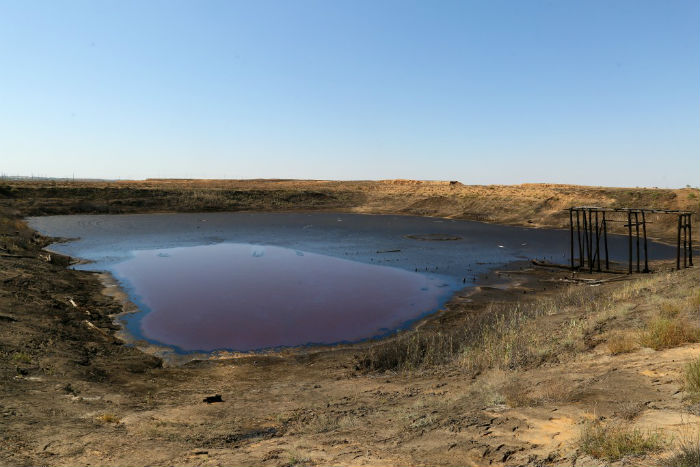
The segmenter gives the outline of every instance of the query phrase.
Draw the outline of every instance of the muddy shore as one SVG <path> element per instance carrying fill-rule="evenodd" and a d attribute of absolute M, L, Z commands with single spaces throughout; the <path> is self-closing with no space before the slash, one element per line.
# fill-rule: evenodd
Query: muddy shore
<path fill-rule="evenodd" d="M 641 429 L 683 433 L 700 421 L 681 384 L 684 365 L 699 355 L 700 346 L 691 341 L 657 351 L 644 346 L 613 356 L 608 349 L 611 333 L 642 329 L 663 304 L 678 302 L 679 315 L 697 319 L 698 267 L 674 272 L 671 264 L 655 263 L 656 274 L 611 280 L 609 276 L 572 276 L 568 271 L 522 263 L 488 274 L 472 292 L 456 295 L 442 311 L 420 324 L 418 332 L 426 335 L 469 326 L 498 307 L 520 307 L 541 303 L 557 303 L 556 310 L 531 317 L 532 333 L 544 336 L 536 345 L 553 347 L 537 361 L 485 365 L 476 371 L 457 357 L 439 365 L 421 365 L 414 369 L 368 370 L 361 363 L 374 343 L 328 348 L 297 349 L 273 354 L 188 362 L 180 367 L 164 367 L 162 361 L 119 340 L 112 316 L 123 311 L 120 303 L 104 291 L 98 274 L 68 269 L 66 258 L 41 251 L 51 240 L 34 233 L 18 217 L 57 209 L 58 198 L 26 195 L 3 199 L 0 217 L 0 348 L 3 387 L 0 405 L 0 462 L 4 465 L 232 465 L 436 465 L 534 464 L 585 465 L 625 462 L 595 458 L 583 452 L 579 440 L 582 427 L 592 420 L 624 420 Z M 670 440 L 663 448 L 633 457 L 637 465 L 655 465 L 675 448 Z M 592 314 L 585 303 L 588 297 L 617 296 L 606 316 Z M 560 394 L 536 395 L 545 387 L 559 387 Z M 203 399 L 220 393 L 223 402 L 204 404 Z M 577 302 L 568 299 L 572 288 L 583 297 Z M 61 209 L 74 213 L 72 201 Z"/>

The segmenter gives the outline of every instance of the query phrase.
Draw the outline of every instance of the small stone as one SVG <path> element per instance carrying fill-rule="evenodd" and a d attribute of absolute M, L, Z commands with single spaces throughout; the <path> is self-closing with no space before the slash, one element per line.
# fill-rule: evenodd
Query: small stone
<path fill-rule="evenodd" d="M 208 396 L 203 399 L 203 403 L 204 402 L 209 404 L 219 402 L 223 402 L 222 396 L 219 394 L 217 394 L 212 396 Z"/>

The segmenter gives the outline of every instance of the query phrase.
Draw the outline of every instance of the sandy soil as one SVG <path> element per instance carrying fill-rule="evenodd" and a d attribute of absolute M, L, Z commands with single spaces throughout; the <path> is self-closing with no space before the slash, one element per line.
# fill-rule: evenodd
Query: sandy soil
<path fill-rule="evenodd" d="M 73 209 L 73 200 L 28 194 L 14 195 L 14 202 L 0 214 L 0 441 L 0 465 L 569 465 L 658 465 L 680 439 L 698 439 L 699 412 L 682 385 L 684 366 L 700 354 L 699 343 L 683 344 L 657 351 L 641 346 L 616 356 L 609 351 L 611 331 L 638 332 L 665 302 L 691 303 L 698 290 L 698 267 L 673 272 L 668 265 L 655 264 L 656 274 L 602 282 L 578 281 L 597 277 L 574 277 L 566 270 L 517 265 L 483 278 L 481 287 L 467 295 L 457 295 L 446 308 L 421 326 L 421 333 L 468 326 L 495 303 L 510 305 L 554 300 L 574 287 L 582 298 L 579 306 L 570 304 L 528 321 L 532 333 L 555 350 L 540 362 L 502 368 L 496 365 L 475 371 L 456 358 L 448 363 L 401 371 L 365 371 L 358 363 L 370 343 L 334 348 L 300 349 L 277 354 L 190 362 L 180 366 L 163 366 L 162 360 L 122 343 L 111 316 L 122 311 L 118 301 L 105 294 L 98 275 L 66 269 L 67 259 L 40 251 L 49 242 L 26 228 L 16 215 Z M 661 430 L 665 443 L 659 451 L 611 462 L 586 456 L 580 444 L 581 429 L 595 421 L 625 423 L 645 432 Z M 614 312 L 592 316 L 586 298 L 589 291 L 611 296 L 630 289 L 613 302 Z M 384 205 L 375 197 L 370 212 L 382 211 Z M 203 399 L 220 393 L 222 402 L 206 403 Z M 532 221 L 545 226 L 551 219 L 544 214 Z M 391 187 L 412 188 L 411 182 L 394 182 Z M 438 190 L 454 189 L 454 185 L 437 185 Z M 693 304 L 692 318 L 697 321 L 698 309 Z"/>

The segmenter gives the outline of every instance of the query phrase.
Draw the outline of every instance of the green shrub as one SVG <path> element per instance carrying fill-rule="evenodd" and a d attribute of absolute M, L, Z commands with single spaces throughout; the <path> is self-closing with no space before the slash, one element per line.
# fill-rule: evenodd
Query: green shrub
<path fill-rule="evenodd" d="M 13 362 L 18 364 L 21 363 L 28 364 L 32 362 L 31 356 L 26 353 L 22 352 L 17 352 L 13 354 L 12 359 Z"/>

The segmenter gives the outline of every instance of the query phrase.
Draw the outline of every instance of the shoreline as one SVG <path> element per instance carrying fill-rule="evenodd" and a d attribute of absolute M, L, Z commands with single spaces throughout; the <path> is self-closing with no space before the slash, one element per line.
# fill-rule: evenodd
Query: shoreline
<path fill-rule="evenodd" d="M 355 342 L 340 342 L 332 344 L 310 344 L 295 346 L 253 350 L 244 352 L 224 349 L 220 349 L 209 352 L 195 351 L 178 351 L 175 347 L 138 338 L 129 331 L 123 320 L 124 316 L 145 312 L 131 300 L 128 291 L 124 290 L 118 280 L 107 270 L 86 270 L 100 278 L 103 294 L 116 300 L 122 308 L 121 312 L 111 315 L 113 321 L 120 329 L 113 334 L 126 344 L 133 346 L 139 350 L 162 359 L 166 366 L 179 366 L 195 360 L 226 359 L 260 356 L 277 357 L 318 352 L 351 351 L 359 351 L 377 343 L 387 342 L 430 325 L 434 321 L 449 308 L 467 300 L 481 306 L 479 297 L 483 296 L 485 289 L 507 290 L 517 288 L 534 279 L 528 278 L 517 280 L 504 280 L 500 278 L 502 273 L 513 272 L 517 268 L 530 267 L 531 258 L 524 260 L 515 260 L 502 264 L 495 264 L 485 272 L 478 275 L 474 284 L 455 290 L 438 310 L 427 312 L 417 319 L 409 320 L 406 326 L 388 332 L 380 336 L 366 338 Z M 61 239 L 50 244 L 42 249 L 62 256 L 62 253 L 51 250 L 51 246 L 57 243 L 64 243 L 75 239 Z M 95 261 L 71 256 L 72 264 L 88 264 Z M 447 220 L 452 219 L 434 216 L 404 215 L 405 217 Z M 363 213 L 336 211 L 323 211 L 332 214 L 341 214 L 368 215 Z M 247 211 L 253 214 L 276 214 L 279 212 L 259 212 Z M 498 225 L 502 224 L 479 221 L 469 221 L 481 224 Z M 150 212 L 136 215 L 152 215 Z M 391 214 L 373 214 L 379 216 L 383 216 Z M 300 212 L 288 211 L 294 215 Z M 210 214 L 208 213 L 191 213 L 195 214 Z"/>
<path fill-rule="evenodd" d="M 700 189 L 614 188 L 556 184 L 486 185 L 470 185 L 414 181 L 347 181 L 259 180 L 162 180 L 110 182 L 24 181 L 7 180 L 2 183 L 4 191 L 0 193 L 0 204 L 29 216 L 60 214 L 107 214 L 240 211 L 340 211 L 352 213 L 411 215 L 479 221 L 522 227 L 545 227 L 566 229 L 569 219 L 566 211 L 570 206 L 598 204 L 604 207 L 638 207 L 691 210 L 696 213 L 694 223 L 698 224 Z M 649 225 L 648 238 L 675 245 L 675 224 L 670 216 Z M 700 239 L 700 229 L 694 228 L 694 243 Z"/>
<path fill-rule="evenodd" d="M 406 326 L 388 332 L 380 336 L 366 338 L 353 342 L 340 342 L 332 344 L 310 344 L 287 347 L 277 347 L 247 351 L 219 349 L 208 352 L 200 351 L 179 351 L 175 347 L 136 337 L 128 330 L 123 317 L 138 313 L 145 313 L 130 298 L 129 294 L 108 270 L 87 270 L 87 272 L 96 274 L 103 284 L 102 293 L 118 302 L 122 308 L 121 312 L 111 315 L 113 321 L 119 328 L 113 336 L 147 354 L 160 358 L 168 366 L 180 366 L 195 360 L 230 359 L 259 356 L 276 357 L 284 355 L 306 354 L 310 352 L 332 352 L 337 350 L 352 351 L 359 351 L 377 343 L 384 343 L 431 325 L 447 309 L 465 301 L 475 302 L 473 296 L 477 296 L 475 305 L 479 305 L 479 297 L 483 296 L 486 289 L 497 289 L 507 291 L 511 289 L 520 289 L 529 282 L 537 282 L 533 274 L 523 276 L 518 280 L 509 280 L 503 281 L 500 277 L 502 273 L 514 273 L 516 268 L 528 268 L 534 271 L 531 262 L 535 258 L 529 258 L 495 265 L 486 272 L 478 275 L 474 284 L 454 291 L 440 308 L 408 322 Z M 434 216 L 418 216 L 411 214 L 371 214 L 330 210 L 323 213 L 385 216 L 390 215 L 401 215 L 407 217 L 446 220 L 454 219 Z M 77 240 L 73 238 L 60 238 L 41 250 L 55 254 L 63 254 L 51 249 L 52 245 Z M 95 261 L 71 256 L 71 265 L 92 263 Z M 281 211 L 245 211 L 252 214 L 276 214 Z M 291 214 L 319 212 L 318 211 L 283 211 Z M 468 221 L 482 224 L 512 226 L 482 221 Z M 531 229 L 564 230 L 538 226 Z M 155 213 L 140 213 L 127 215 L 152 215 Z M 574 274 L 567 268 L 561 268 L 569 274 Z M 190 214 L 211 214 L 206 212 Z M 56 237 L 48 237 L 55 241 Z M 164 212 L 159 214 L 174 214 Z"/>
<path fill-rule="evenodd" d="M 111 315 L 115 325 L 120 327 L 113 333 L 115 337 L 143 352 L 161 358 L 167 366 L 180 366 L 195 360 L 208 360 L 235 359 L 245 357 L 265 356 L 270 357 L 307 354 L 311 352 L 358 351 L 374 344 L 389 341 L 401 335 L 418 330 L 435 320 L 437 316 L 449 307 L 466 299 L 473 303 L 472 295 L 477 295 L 486 288 L 505 290 L 517 288 L 523 285 L 525 281 L 521 280 L 504 281 L 499 278 L 488 278 L 489 274 L 499 275 L 503 272 L 512 272 L 510 268 L 530 263 L 529 261 L 517 260 L 495 267 L 479 275 L 475 284 L 455 290 L 440 308 L 411 321 L 407 326 L 392 330 L 381 336 L 367 338 L 352 342 L 342 342 L 327 344 L 310 344 L 243 351 L 219 349 L 208 352 L 197 351 L 179 352 L 172 346 L 150 342 L 144 339 L 139 339 L 128 330 L 122 318 L 137 313 L 145 313 L 131 299 L 128 293 L 108 270 L 86 271 L 99 277 L 102 287 L 101 293 L 117 301 L 122 308 L 121 312 Z M 81 260 L 71 264 L 88 264 L 90 260 Z"/>

